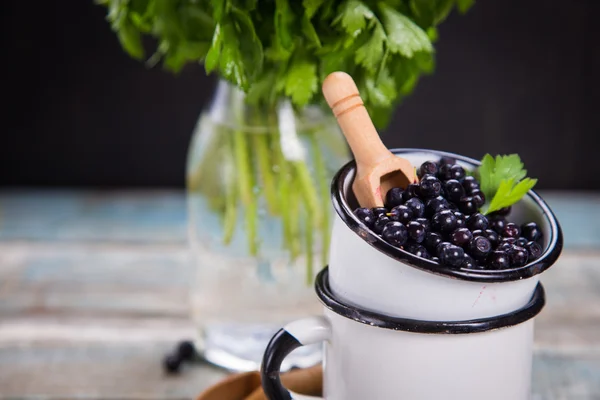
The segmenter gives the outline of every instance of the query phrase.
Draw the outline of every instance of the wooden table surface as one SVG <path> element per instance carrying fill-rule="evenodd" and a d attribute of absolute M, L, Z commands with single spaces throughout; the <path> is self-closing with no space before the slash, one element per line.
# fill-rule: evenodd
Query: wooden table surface
<path fill-rule="evenodd" d="M 0 398 L 47 399 L 81 398 L 90 399 L 190 399 L 226 375 L 222 370 L 205 364 L 190 366 L 180 376 L 166 376 L 161 369 L 161 359 L 179 340 L 193 337 L 194 329 L 188 317 L 188 278 L 193 274 L 186 246 L 186 207 L 183 193 L 175 191 L 141 191 L 117 192 L 16 190 L 0 192 Z M 542 277 L 547 293 L 547 305 L 536 321 L 534 373 L 534 400 L 600 399 L 600 194 L 542 193 L 559 218 L 565 235 L 565 248 L 561 260 Z"/>

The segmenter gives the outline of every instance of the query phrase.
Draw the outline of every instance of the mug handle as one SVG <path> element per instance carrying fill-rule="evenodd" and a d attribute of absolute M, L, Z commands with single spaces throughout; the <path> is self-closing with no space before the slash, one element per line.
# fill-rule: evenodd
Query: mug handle
<path fill-rule="evenodd" d="M 272 337 L 265 351 L 261 367 L 261 378 L 263 390 L 266 396 L 270 400 L 292 400 L 290 392 L 283 387 L 280 378 L 280 371 L 281 365 L 286 356 L 298 347 L 318 343 L 330 339 L 331 335 L 331 326 L 328 320 L 322 316 L 317 317 L 312 317 L 292 322 L 281 329 Z"/>

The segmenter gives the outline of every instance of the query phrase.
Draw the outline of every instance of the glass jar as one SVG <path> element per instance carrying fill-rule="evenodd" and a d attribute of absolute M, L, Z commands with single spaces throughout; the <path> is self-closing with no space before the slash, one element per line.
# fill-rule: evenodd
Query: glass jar
<path fill-rule="evenodd" d="M 288 101 L 271 108 L 261 108 L 247 104 L 244 93 L 224 81 L 219 81 L 211 107 L 201 114 L 190 144 L 187 167 L 187 195 L 189 226 L 189 241 L 196 273 L 191 289 L 192 316 L 198 330 L 197 346 L 208 361 L 233 371 L 258 370 L 267 342 L 278 328 L 288 321 L 322 312 L 313 288 L 313 278 L 327 262 L 331 219 L 333 211 L 329 197 L 331 180 L 336 171 L 351 158 L 349 150 L 333 116 L 319 107 L 307 107 L 301 110 L 294 110 Z M 310 346 L 300 348 L 286 358 L 284 369 L 309 366 L 321 361 L 321 347 Z"/>

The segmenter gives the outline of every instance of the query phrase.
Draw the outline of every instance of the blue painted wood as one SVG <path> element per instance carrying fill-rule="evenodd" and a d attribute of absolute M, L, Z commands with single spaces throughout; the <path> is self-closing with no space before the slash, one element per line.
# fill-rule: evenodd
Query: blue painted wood
<path fill-rule="evenodd" d="M 28 190 L 17 191 L 6 190 L 0 192 L 0 240 L 23 240 L 113 242 L 142 243 L 146 242 L 165 243 L 182 243 L 186 242 L 187 222 L 187 212 L 184 191 L 154 191 L 148 190 L 105 192 L 86 191 Z M 540 192 L 556 214 L 564 231 L 566 248 L 589 248 L 600 249 L 600 193 L 584 193 Z"/>

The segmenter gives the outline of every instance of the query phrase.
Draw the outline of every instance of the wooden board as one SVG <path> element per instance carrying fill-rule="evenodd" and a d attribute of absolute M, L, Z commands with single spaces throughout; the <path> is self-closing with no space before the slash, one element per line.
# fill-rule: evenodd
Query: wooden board
<path fill-rule="evenodd" d="M 94 399 L 188 399 L 225 376 L 225 372 L 206 364 L 193 365 L 177 377 L 164 376 L 161 369 L 161 359 L 181 339 L 193 338 L 196 330 L 188 317 L 188 278 L 194 273 L 185 244 L 185 202 L 180 192 L 117 192 L 110 194 L 67 192 L 3 192 L 0 196 L 0 398 L 47 399 L 79 398 Z M 534 375 L 534 400 L 577 400 L 600 399 L 600 235 L 599 231 L 600 196 L 583 196 L 567 201 L 561 194 L 546 197 L 559 216 L 565 232 L 566 248 L 559 262 L 542 277 L 548 296 L 547 306 L 536 320 Z"/>

